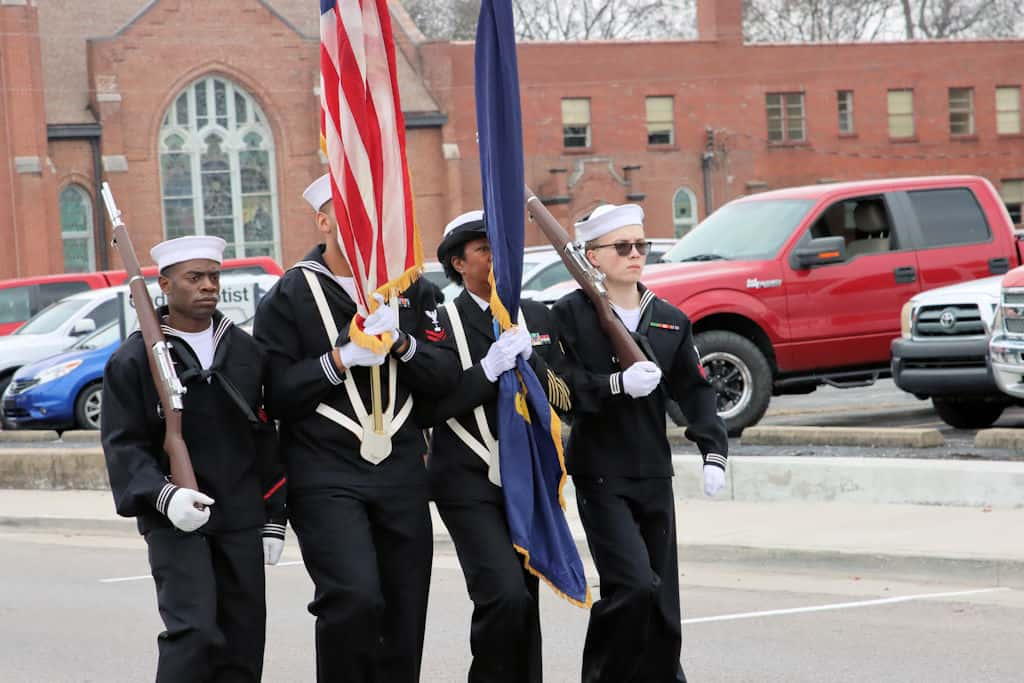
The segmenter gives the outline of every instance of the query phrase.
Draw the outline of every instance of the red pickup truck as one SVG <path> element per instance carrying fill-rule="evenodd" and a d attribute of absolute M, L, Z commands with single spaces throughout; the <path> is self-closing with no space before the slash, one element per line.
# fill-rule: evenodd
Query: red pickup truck
<path fill-rule="evenodd" d="M 23 323 L 51 303 L 78 292 L 123 284 L 127 279 L 127 272 L 120 270 L 89 273 L 60 274 L 4 280 L 0 280 L 0 336 L 11 334 Z M 236 259 L 226 259 L 221 267 L 225 271 L 244 273 L 282 275 L 283 271 L 276 261 L 268 257 L 249 257 Z M 145 277 L 154 277 L 158 274 L 155 265 L 141 269 Z"/>
<path fill-rule="evenodd" d="M 643 282 L 655 292 L 683 310 L 694 323 L 695 340 L 706 371 L 719 394 L 719 411 L 733 435 L 762 418 L 772 395 L 808 393 L 823 384 L 840 387 L 863 386 L 890 374 L 890 342 L 900 335 L 901 309 L 910 297 L 922 290 L 1005 272 L 1022 262 L 1010 217 L 993 186 L 984 177 L 942 176 L 829 184 L 783 189 L 740 198 L 723 206 L 685 236 L 663 258 L 666 264 L 649 267 Z"/>

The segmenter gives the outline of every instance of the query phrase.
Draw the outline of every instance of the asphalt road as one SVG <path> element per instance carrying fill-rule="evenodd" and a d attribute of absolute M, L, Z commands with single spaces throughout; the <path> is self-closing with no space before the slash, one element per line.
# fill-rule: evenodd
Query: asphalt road
<path fill-rule="evenodd" d="M 1020 647 L 1020 624 L 1024 622 L 1024 593 L 1010 590 L 936 584 L 922 578 L 911 584 L 809 570 L 802 574 L 773 574 L 726 566 L 689 565 L 684 561 L 682 574 L 684 613 L 684 664 L 692 682 L 930 681 L 1020 681 L 1024 652 Z M 155 658 L 155 637 L 160 628 L 141 539 L 7 532 L 0 534 L 4 560 L 0 565 L 0 682 L 152 681 Z M 265 681 L 287 683 L 312 680 L 312 619 L 304 609 L 312 590 L 291 539 L 282 565 L 268 570 L 270 620 Z M 422 681 L 463 682 L 469 662 L 467 634 L 470 607 L 454 556 L 438 555 L 435 559 Z M 547 683 L 576 682 L 587 614 L 544 591 L 542 608 Z"/>

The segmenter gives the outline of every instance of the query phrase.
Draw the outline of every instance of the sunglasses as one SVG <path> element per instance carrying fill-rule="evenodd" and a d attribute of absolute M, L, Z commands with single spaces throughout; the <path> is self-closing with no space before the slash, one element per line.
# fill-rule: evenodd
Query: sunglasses
<path fill-rule="evenodd" d="M 650 249 L 651 243 L 646 240 L 638 240 L 633 242 L 620 241 L 608 244 L 594 246 L 590 249 L 600 249 L 614 247 L 618 255 L 622 257 L 626 257 L 630 255 L 634 247 L 638 254 L 642 256 L 647 255 Z"/>

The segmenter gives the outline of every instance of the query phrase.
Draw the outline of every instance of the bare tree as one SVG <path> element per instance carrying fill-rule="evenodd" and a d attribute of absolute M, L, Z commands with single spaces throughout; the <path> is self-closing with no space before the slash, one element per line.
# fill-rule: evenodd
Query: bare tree
<path fill-rule="evenodd" d="M 744 0 L 744 31 L 746 40 L 753 42 L 837 42 L 877 40 L 885 34 L 890 16 L 895 16 L 893 0 Z"/>
<path fill-rule="evenodd" d="M 902 14 L 906 39 L 986 38 L 1018 36 L 1024 19 L 1024 3 L 1020 0 L 900 0 L 900 10 Z"/>
<path fill-rule="evenodd" d="M 693 16 L 693 2 L 654 0 L 572 0 L 565 2 L 550 0 L 513 0 L 518 38 L 545 41 L 570 40 L 640 39 L 681 37 L 692 34 Z"/>
<path fill-rule="evenodd" d="M 512 0 L 517 36 L 521 40 L 552 41 L 622 39 L 681 38 L 694 35 L 695 0 Z M 405 7 L 422 32 L 430 38 L 446 40 L 474 39 L 480 0 L 406 0 Z"/>
<path fill-rule="evenodd" d="M 404 5 L 410 17 L 427 38 L 438 40 L 474 40 L 480 8 L 480 0 L 405 0 Z"/>

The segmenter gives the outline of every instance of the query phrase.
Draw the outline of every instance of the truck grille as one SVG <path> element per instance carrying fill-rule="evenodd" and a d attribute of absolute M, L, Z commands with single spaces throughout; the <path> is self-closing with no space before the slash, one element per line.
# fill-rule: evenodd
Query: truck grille
<path fill-rule="evenodd" d="M 9 393 L 11 396 L 20 394 L 39 383 L 37 379 L 33 378 L 31 379 L 22 379 L 13 381 L 9 388 Z"/>
<path fill-rule="evenodd" d="M 1011 319 L 1004 319 L 1004 326 L 1007 333 L 1013 334 L 1024 335 L 1024 319 L 1016 318 Z"/>
<path fill-rule="evenodd" d="M 953 336 L 984 335 L 985 331 L 978 306 L 974 304 L 960 304 L 958 305 L 947 305 L 925 306 L 920 309 L 916 318 L 914 334 L 920 337 L 946 337 Z"/>

